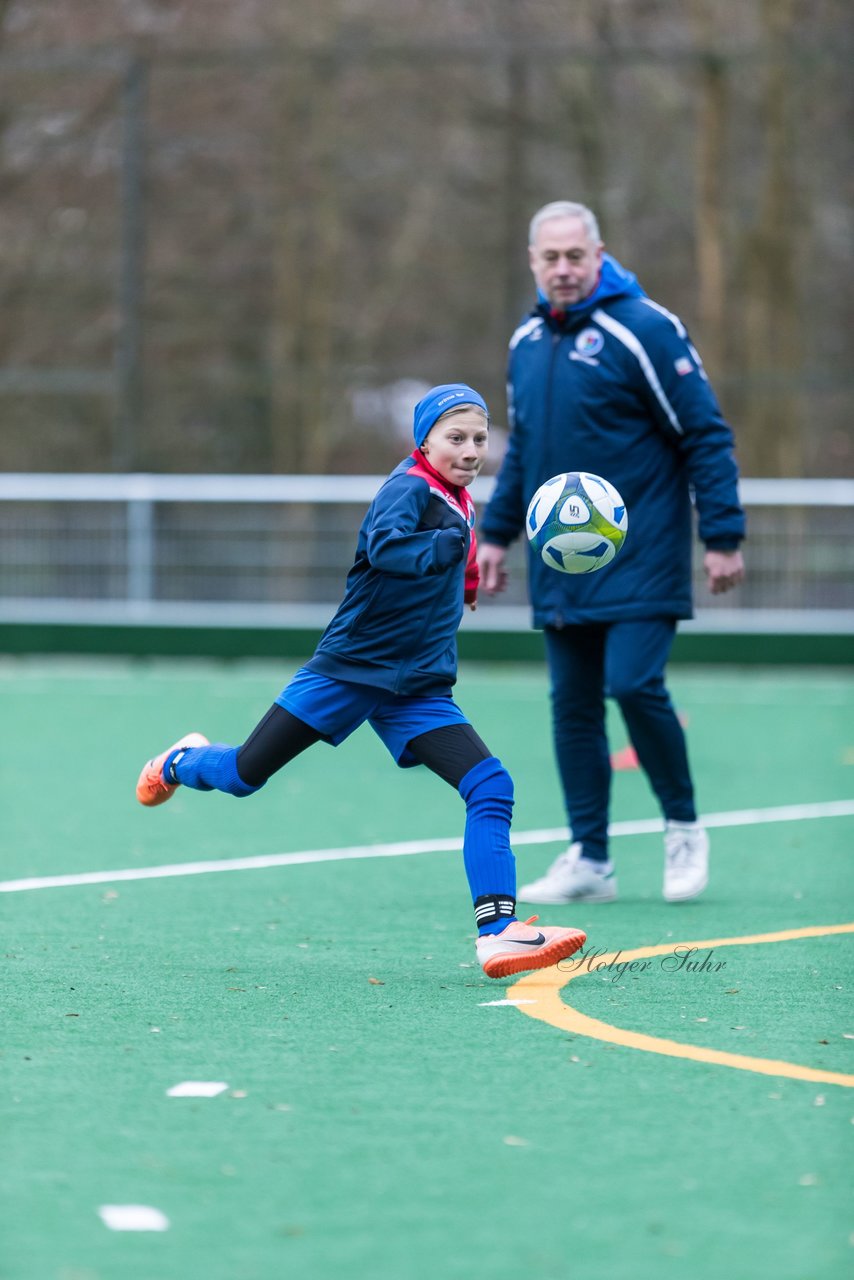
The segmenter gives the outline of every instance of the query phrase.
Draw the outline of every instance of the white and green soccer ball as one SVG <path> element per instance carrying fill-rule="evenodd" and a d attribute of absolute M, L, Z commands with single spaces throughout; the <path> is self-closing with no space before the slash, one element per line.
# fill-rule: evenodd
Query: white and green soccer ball
<path fill-rule="evenodd" d="M 626 506 L 617 489 L 603 477 L 587 472 L 568 472 L 554 476 L 538 488 L 531 499 L 526 515 L 526 532 L 533 549 L 548 566 L 560 572 L 575 574 L 589 573 L 607 566 L 615 557 L 625 541 L 628 523 Z"/>

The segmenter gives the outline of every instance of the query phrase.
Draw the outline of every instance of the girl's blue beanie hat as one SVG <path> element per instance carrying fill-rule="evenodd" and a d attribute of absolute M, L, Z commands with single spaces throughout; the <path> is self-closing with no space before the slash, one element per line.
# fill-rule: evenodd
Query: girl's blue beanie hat
<path fill-rule="evenodd" d="M 487 406 L 483 398 L 471 387 L 461 383 L 451 383 L 433 387 L 417 404 L 414 411 L 414 424 L 413 429 L 416 446 L 420 447 L 429 432 L 437 420 L 451 408 L 467 404 L 476 405 L 488 415 Z"/>

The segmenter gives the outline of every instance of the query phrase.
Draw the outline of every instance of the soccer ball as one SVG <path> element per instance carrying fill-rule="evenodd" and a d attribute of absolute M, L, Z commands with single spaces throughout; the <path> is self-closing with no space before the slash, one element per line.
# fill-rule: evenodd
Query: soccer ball
<path fill-rule="evenodd" d="M 586 472 L 569 472 L 554 476 L 537 489 L 530 502 L 526 518 L 526 530 L 529 541 L 546 565 L 558 571 L 573 574 L 589 573 L 610 564 L 624 543 L 628 522 L 625 503 L 614 486 L 600 476 Z"/>

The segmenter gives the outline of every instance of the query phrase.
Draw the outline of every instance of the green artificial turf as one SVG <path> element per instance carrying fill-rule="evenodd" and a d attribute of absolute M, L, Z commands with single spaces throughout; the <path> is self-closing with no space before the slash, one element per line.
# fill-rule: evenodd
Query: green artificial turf
<path fill-rule="evenodd" d="M 499 1003 L 508 984 L 488 982 L 474 962 L 472 917 L 459 853 L 446 852 L 0 893 L 4 964 L 0 1204 L 0 1279 L 24 1280 L 272 1280 L 293 1275 L 352 1280 L 518 1280 L 648 1280 L 836 1280 L 850 1273 L 846 1146 L 854 1098 L 850 1090 L 644 1053 L 563 1032 Z M 189 728 L 225 741 L 241 741 L 291 673 L 285 665 L 16 659 L 0 663 L 3 880 L 460 836 L 463 806 L 452 790 L 422 770 L 398 771 L 367 728 L 337 750 L 318 745 L 249 801 L 179 792 L 163 809 L 143 811 L 132 795 L 140 764 Z M 566 987 L 563 998 L 594 1018 L 656 1036 L 851 1073 L 850 934 L 721 949 L 718 972 L 666 972 L 658 963 L 635 978 L 586 973 Z M 674 907 L 661 901 L 661 835 L 620 836 L 612 844 L 622 892 L 614 905 L 540 909 L 544 922 L 580 924 L 603 951 L 842 923 L 850 918 L 854 821 L 851 816 L 712 828 L 713 880 L 702 900 Z M 851 799 L 854 794 L 854 690 L 842 674 L 680 670 L 671 683 L 687 728 L 704 813 Z M 457 697 L 517 781 L 516 831 L 558 827 L 564 823 L 551 755 L 545 678 L 541 668 L 465 668 Z M 151 1204 L 170 1220 L 164 1233 L 111 1232 L 97 1214 L 103 1204 Z M 640 773 L 614 776 L 613 820 L 655 818 L 656 806 Z M 228 1089 L 214 1099 L 168 1098 L 166 1090 L 184 1080 L 226 1081 Z M 520 877 L 537 875 L 562 845 L 519 844 Z M 614 748 L 626 742 L 615 716 Z"/>

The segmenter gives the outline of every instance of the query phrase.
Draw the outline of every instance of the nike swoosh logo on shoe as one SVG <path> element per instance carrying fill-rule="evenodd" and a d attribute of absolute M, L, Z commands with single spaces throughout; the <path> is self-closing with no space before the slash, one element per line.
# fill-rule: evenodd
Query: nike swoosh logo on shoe
<path fill-rule="evenodd" d="M 543 945 L 546 941 L 545 935 L 538 933 L 537 938 L 532 940 L 516 939 L 506 940 L 513 945 L 519 945 L 538 946 Z"/>

